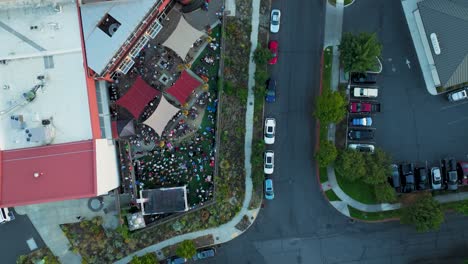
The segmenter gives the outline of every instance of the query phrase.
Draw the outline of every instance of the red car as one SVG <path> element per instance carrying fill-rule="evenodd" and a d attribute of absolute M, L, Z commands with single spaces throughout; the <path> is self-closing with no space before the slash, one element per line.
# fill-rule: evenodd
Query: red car
<path fill-rule="evenodd" d="M 352 113 L 363 113 L 380 112 L 380 105 L 379 103 L 367 102 L 351 102 L 349 110 Z"/>
<path fill-rule="evenodd" d="M 268 47 L 273 56 L 269 61 L 268 63 L 271 64 L 276 64 L 278 59 L 278 42 L 274 40 L 273 40 L 269 42 Z"/>

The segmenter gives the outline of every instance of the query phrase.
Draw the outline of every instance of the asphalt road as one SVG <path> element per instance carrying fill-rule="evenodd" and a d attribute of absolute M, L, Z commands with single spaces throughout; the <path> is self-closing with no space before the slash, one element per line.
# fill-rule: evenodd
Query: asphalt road
<path fill-rule="evenodd" d="M 438 232 L 418 234 L 411 227 L 403 226 L 396 222 L 371 224 L 363 223 L 352 223 L 329 205 L 320 192 L 313 156 L 316 134 L 312 113 L 319 86 L 319 63 L 323 40 L 324 10 L 324 1 L 307 0 L 309 1 L 291 0 L 287 1 L 273 1 L 273 7 L 282 9 L 282 23 L 280 33 L 271 37 L 279 40 L 279 63 L 272 67 L 272 74 L 278 81 L 278 95 L 277 102 L 267 107 L 265 115 L 277 118 L 277 139 L 274 146 L 276 166 L 273 178 L 275 182 L 275 200 L 266 203 L 252 227 L 244 234 L 218 248 L 216 257 L 198 263 L 221 263 L 225 264 L 262 263 L 274 264 L 293 263 L 458 263 L 463 259 L 468 257 L 466 218 L 453 214 L 447 215 L 446 222 Z M 403 25 L 402 11 L 398 0 L 356 0 L 370 7 L 369 11 L 365 9 L 354 14 L 360 14 L 357 20 L 365 21 L 370 11 L 374 10 L 388 19 L 392 16 L 397 20 L 393 26 L 404 35 L 409 33 Z M 387 9 L 382 9 L 378 6 L 384 2 Z M 395 85 L 400 83 L 395 79 Z"/>
<path fill-rule="evenodd" d="M 46 246 L 27 216 L 15 214 L 15 220 L 5 223 L 0 225 L 0 263 L 16 263 L 17 257 L 23 254 L 27 254 L 31 252 L 28 246 L 26 241 L 31 238 L 33 238 L 39 248 Z"/>

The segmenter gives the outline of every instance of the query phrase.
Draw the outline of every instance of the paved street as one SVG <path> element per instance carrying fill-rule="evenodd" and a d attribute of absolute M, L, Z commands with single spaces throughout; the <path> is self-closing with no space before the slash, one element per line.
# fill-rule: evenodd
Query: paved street
<path fill-rule="evenodd" d="M 267 202 L 253 226 L 244 234 L 219 248 L 217 257 L 197 263 L 221 263 L 225 264 L 252 263 L 302 263 L 306 264 L 313 263 L 460 263 L 464 256 L 468 258 L 467 245 L 468 232 L 466 228 L 466 218 L 456 215 L 448 215 L 446 224 L 437 232 L 418 234 L 410 227 L 402 226 L 398 222 L 374 224 L 351 223 L 331 207 L 321 194 L 316 178 L 316 170 L 313 160 L 313 151 L 315 143 L 315 124 L 312 118 L 313 103 L 318 91 L 319 81 L 319 64 L 323 41 L 324 1 L 309 1 L 292 0 L 288 1 L 273 1 L 273 6 L 282 9 L 282 23 L 280 33 L 271 37 L 279 40 L 279 64 L 272 67 L 272 74 L 278 81 L 278 101 L 266 108 L 266 115 L 277 118 L 277 139 L 274 147 L 276 164 L 274 177 L 275 183 L 275 201 Z M 400 6 L 400 1 L 357 0 L 388 19 L 393 17 L 395 30 L 401 30 L 397 33 L 409 37 Z M 375 15 L 367 11 L 362 11 L 355 17 L 359 21 Z M 345 9 L 345 22 L 353 8 Z M 385 134 L 381 134 L 377 140 L 382 143 Z M 409 59 L 416 63 L 412 50 Z M 399 80 L 393 80 L 394 84 L 400 85 Z M 381 5 L 391 9 L 376 8 Z M 399 68 L 407 67 L 404 63 Z"/>
<path fill-rule="evenodd" d="M 15 263 L 18 256 L 23 254 L 27 254 L 31 252 L 26 241 L 33 238 L 36 243 L 38 248 L 44 247 L 44 243 L 35 229 L 28 217 L 23 215 L 15 214 L 16 219 L 14 220 L 0 225 L 0 241 L 1 263 Z"/>
<path fill-rule="evenodd" d="M 403 13 L 400 1 L 396 0 L 391 1 L 359 0 L 352 6 L 345 9 L 344 16 L 343 31 L 360 32 L 377 32 L 379 40 L 383 43 L 383 73 L 378 77 L 379 93 L 379 101 L 381 102 L 382 112 L 375 115 L 374 122 L 376 129 L 375 139 L 376 145 L 388 152 L 398 161 L 418 161 L 423 165 L 426 160 L 431 164 L 448 155 L 453 156 L 459 160 L 468 160 L 468 143 L 465 132 L 468 128 L 468 102 L 452 103 L 448 102 L 446 95 L 432 96 L 427 92 L 409 31 Z M 406 63 L 407 59 L 410 63 L 410 68 Z"/>

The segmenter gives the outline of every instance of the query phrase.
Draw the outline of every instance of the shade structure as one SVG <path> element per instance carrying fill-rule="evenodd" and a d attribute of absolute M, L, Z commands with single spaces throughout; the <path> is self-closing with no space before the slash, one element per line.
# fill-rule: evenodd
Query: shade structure
<path fill-rule="evenodd" d="M 204 35 L 204 33 L 194 28 L 185 20 L 183 16 L 182 16 L 176 28 L 166 41 L 162 44 L 171 49 L 177 53 L 184 61 L 186 57 L 194 42 L 198 39 Z"/>
<path fill-rule="evenodd" d="M 173 96 L 178 100 L 180 104 L 184 104 L 187 100 L 187 99 L 194 90 L 202 84 L 203 83 L 186 71 L 183 71 L 180 77 L 166 92 Z"/>
<path fill-rule="evenodd" d="M 171 104 L 166 100 L 164 96 L 162 96 L 161 100 L 158 106 L 151 116 L 145 121 L 144 120 L 144 124 L 153 128 L 158 135 L 161 136 L 167 124 L 172 118 L 179 110 L 179 109 Z"/>
<path fill-rule="evenodd" d="M 151 101 L 157 96 L 162 93 L 148 85 L 139 75 L 136 80 L 133 84 L 129 91 L 122 97 L 117 101 L 117 104 L 125 108 L 136 118 L 138 118 L 144 109 L 147 104 Z"/>
<path fill-rule="evenodd" d="M 112 121 L 112 129 L 113 137 L 115 138 L 122 137 L 126 137 L 130 136 L 135 135 L 135 129 L 133 120 L 119 120 L 117 121 Z"/>

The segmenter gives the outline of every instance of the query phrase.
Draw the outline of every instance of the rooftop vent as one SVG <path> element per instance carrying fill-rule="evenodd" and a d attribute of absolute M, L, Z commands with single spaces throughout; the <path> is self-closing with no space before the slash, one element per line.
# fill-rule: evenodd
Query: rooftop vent
<path fill-rule="evenodd" d="M 99 28 L 110 37 L 112 37 L 121 25 L 121 23 L 119 22 L 109 14 L 106 14 L 99 24 L 98 25 Z"/>

